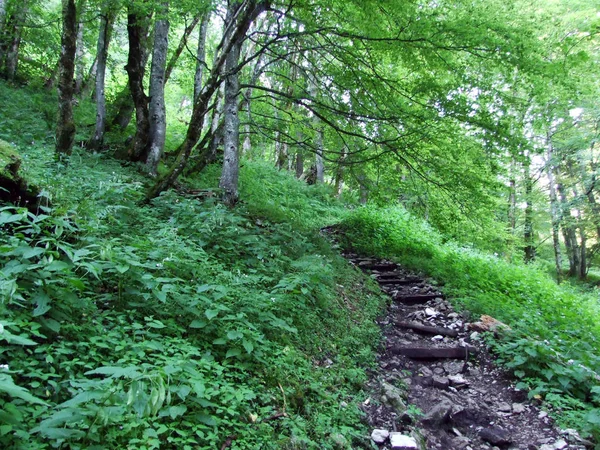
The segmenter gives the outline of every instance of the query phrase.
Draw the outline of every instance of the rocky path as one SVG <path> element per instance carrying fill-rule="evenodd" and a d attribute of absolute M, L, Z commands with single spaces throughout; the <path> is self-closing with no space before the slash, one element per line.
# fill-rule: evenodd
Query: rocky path
<path fill-rule="evenodd" d="M 371 438 L 382 449 L 404 450 L 409 449 L 477 450 L 482 449 L 515 449 L 538 450 L 584 449 L 586 444 L 573 430 L 559 431 L 545 412 L 527 400 L 526 393 L 515 389 L 510 379 L 495 365 L 480 338 L 482 332 L 503 325 L 484 315 L 481 322 L 468 323 L 465 317 L 455 312 L 436 287 L 422 277 L 404 270 L 393 262 L 361 257 L 355 254 L 346 254 L 347 259 L 375 279 L 383 291 L 393 299 L 385 317 L 379 319 L 384 337 L 378 360 L 379 369 L 372 374 L 369 388 L 373 395 L 362 405 L 373 431 Z"/>

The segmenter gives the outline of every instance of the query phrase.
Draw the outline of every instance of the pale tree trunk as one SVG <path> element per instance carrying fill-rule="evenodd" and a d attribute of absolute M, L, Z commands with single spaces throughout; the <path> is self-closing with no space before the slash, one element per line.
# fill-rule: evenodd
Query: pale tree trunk
<path fill-rule="evenodd" d="M 510 172 L 509 189 L 508 214 L 508 222 L 509 232 L 513 235 L 515 234 L 516 224 L 516 164 L 515 157 L 511 156 Z"/>
<path fill-rule="evenodd" d="M 133 101 L 135 109 L 136 121 L 136 132 L 132 146 L 129 150 L 129 158 L 133 161 L 146 161 L 148 156 L 150 134 L 149 99 L 144 91 L 145 57 L 144 38 L 147 34 L 149 18 L 141 16 L 130 3 L 129 7 L 127 28 L 129 40 L 129 48 L 128 61 L 125 68 L 128 74 L 129 88 Z"/>
<path fill-rule="evenodd" d="M 532 198 L 533 190 L 533 181 L 531 177 L 530 170 L 531 161 L 529 155 L 525 155 L 524 172 L 525 195 L 526 209 L 525 207 L 524 230 L 524 259 L 526 263 L 532 262 L 535 258 L 534 234 L 533 227 L 533 202 Z"/>
<path fill-rule="evenodd" d="M 81 92 L 80 97 L 83 98 L 88 98 L 90 97 L 95 86 L 95 82 L 97 73 L 98 65 L 98 55 L 96 55 L 93 62 L 88 71 L 87 78 L 86 76 L 84 80 L 81 88 Z"/>
<path fill-rule="evenodd" d="M 247 0 L 242 5 L 243 9 L 236 17 L 236 22 L 227 28 L 227 33 L 220 44 L 209 76 L 203 88 L 194 104 L 191 120 L 184 140 L 178 149 L 176 160 L 167 173 L 157 181 L 155 185 L 149 189 L 146 195 L 146 201 L 156 197 L 162 192 L 172 186 L 186 166 L 192 151 L 198 142 L 202 129 L 203 123 L 213 96 L 222 82 L 221 72 L 230 54 L 232 48 L 243 40 L 250 26 L 259 14 L 265 11 L 269 3 L 268 1 Z"/>
<path fill-rule="evenodd" d="M 547 149 L 546 172 L 548 180 L 549 190 L 549 195 L 551 210 L 551 219 L 552 229 L 553 245 L 555 260 L 555 266 L 557 275 L 557 283 L 561 284 L 562 278 L 562 255 L 559 236 L 560 230 L 560 213 L 557 196 L 554 176 L 552 164 L 553 150 L 551 139 L 549 133 L 547 136 Z"/>
<path fill-rule="evenodd" d="M 348 154 L 348 149 L 345 145 L 338 161 L 338 165 L 335 174 L 335 187 L 336 197 L 340 197 L 342 193 L 344 177 L 345 172 L 345 168 L 344 164 Z"/>
<path fill-rule="evenodd" d="M 22 33 L 22 27 L 26 19 L 28 8 L 28 0 L 21 0 L 18 4 L 14 13 L 8 20 L 6 29 L 7 43 L 7 47 L 5 65 L 5 74 L 8 80 L 13 80 L 16 78 Z"/>
<path fill-rule="evenodd" d="M 323 145 L 323 132 L 322 127 L 319 126 L 319 129 L 317 130 L 316 151 L 315 159 L 316 171 L 316 183 L 324 183 L 324 167 L 323 154 L 324 150 Z"/>
<path fill-rule="evenodd" d="M 167 83 L 181 55 L 187 44 L 189 37 L 195 28 L 199 21 L 201 17 L 200 15 L 196 15 L 192 20 L 190 24 L 185 27 L 183 34 L 178 45 L 168 63 L 165 70 L 164 80 L 164 84 Z"/>
<path fill-rule="evenodd" d="M 561 182 L 557 182 L 557 192 L 558 192 L 561 205 L 561 217 L 563 236 L 569 261 L 569 270 L 568 275 L 572 277 L 576 276 L 580 267 L 579 248 L 575 229 L 573 225 L 567 198 L 565 190 Z"/>
<path fill-rule="evenodd" d="M 368 189 L 367 184 L 366 177 L 364 173 L 360 173 L 357 177 L 358 183 L 359 181 L 360 195 L 359 200 L 360 204 L 365 205 L 367 204 L 368 200 Z"/>
<path fill-rule="evenodd" d="M 62 26 L 60 64 L 58 90 L 58 118 L 56 132 L 56 145 L 55 149 L 59 160 L 67 159 L 71 155 L 75 132 L 75 126 L 73 118 L 73 95 L 74 61 L 76 49 L 77 25 L 77 15 L 76 6 L 74 0 L 62 0 Z"/>
<path fill-rule="evenodd" d="M 206 65 L 206 38 L 208 26 L 210 18 L 210 13 L 205 13 L 202 18 L 199 30 L 197 52 L 196 56 L 197 60 L 194 81 L 194 102 L 197 101 L 203 86 L 203 79 L 204 69 Z"/>
<path fill-rule="evenodd" d="M 87 146 L 89 150 L 96 151 L 100 149 L 103 143 L 106 124 L 106 108 L 105 85 L 106 63 L 107 63 L 108 51 L 111 35 L 111 30 L 114 18 L 114 12 L 110 10 L 110 5 L 101 17 L 97 49 L 97 68 L 95 85 L 96 115 L 96 120 L 95 131 Z"/>
<path fill-rule="evenodd" d="M 253 89 L 250 87 L 245 90 L 242 109 L 246 111 L 247 117 L 246 123 L 244 129 L 245 136 L 242 148 L 243 155 L 249 153 L 252 147 L 251 138 L 251 122 L 252 118 L 251 111 L 251 100 Z M 262 63 L 262 54 L 257 60 L 250 80 L 249 85 L 254 85 L 258 80 L 263 70 Z"/>
<path fill-rule="evenodd" d="M 79 13 L 79 17 L 77 33 L 76 54 L 75 82 L 74 93 L 76 95 L 80 95 L 83 86 L 85 70 L 84 59 L 84 23 L 83 18 L 86 6 L 86 0 L 80 0 L 78 7 Z M 103 26 L 101 22 L 101 28 Z"/>
<path fill-rule="evenodd" d="M 584 280 L 587 276 L 587 238 L 585 230 L 585 224 L 583 219 L 583 213 L 578 206 L 575 210 L 575 216 L 577 220 L 577 227 L 579 234 L 579 266 L 577 269 L 577 275 L 579 279 Z M 572 191 L 573 197 L 577 202 L 580 198 L 576 183 L 574 182 L 572 186 Z M 574 180 L 574 172 L 571 164 L 568 163 L 569 176 Z"/>
<path fill-rule="evenodd" d="M 150 175 L 155 176 L 157 173 L 158 164 L 163 154 L 166 136 L 166 111 L 164 95 L 165 77 L 165 67 L 168 49 L 168 39 L 169 23 L 167 15 L 168 13 L 168 2 L 164 2 L 161 6 L 162 11 L 156 22 L 154 36 L 154 44 L 150 80 L 150 103 L 149 107 L 150 119 L 150 132 L 149 141 L 150 149 L 146 163 L 147 169 Z"/>
<path fill-rule="evenodd" d="M 304 172 L 304 151 L 302 147 L 298 144 L 296 153 L 295 170 L 296 178 L 302 179 Z M 297 140 L 299 144 L 302 140 L 302 132 L 298 130 L 297 135 Z"/>
<path fill-rule="evenodd" d="M 223 167 L 221 176 L 219 186 L 223 191 L 223 200 L 226 205 L 232 206 L 238 201 L 239 157 L 239 126 L 240 122 L 238 108 L 239 81 L 237 71 L 236 73 L 241 47 L 241 39 L 236 42 L 233 42 L 226 58 L 225 67 L 226 74 L 224 96 L 224 156 Z M 228 14 L 229 19 L 226 23 L 226 27 L 230 25 L 240 5 L 239 0 L 231 0 L 229 5 Z"/>

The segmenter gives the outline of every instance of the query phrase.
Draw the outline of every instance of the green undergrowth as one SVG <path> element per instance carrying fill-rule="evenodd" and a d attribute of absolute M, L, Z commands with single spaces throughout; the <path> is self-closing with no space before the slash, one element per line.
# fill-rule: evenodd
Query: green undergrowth
<path fill-rule="evenodd" d="M 558 286 L 543 270 L 535 267 L 509 263 L 495 256 L 452 243 L 443 243 L 442 237 L 424 223 L 399 207 L 386 209 L 366 208 L 356 210 L 342 222 L 346 245 L 364 254 L 390 258 L 412 269 L 422 271 L 433 277 L 443 285 L 444 291 L 459 308 L 470 311 L 476 317 L 480 314 L 488 314 L 508 324 L 513 329 L 501 338 L 492 341 L 492 347 L 501 362 L 512 371 L 518 380 L 518 386 L 528 390 L 531 398 L 543 398 L 561 425 L 574 427 L 598 440 L 600 436 L 600 315 L 597 292 L 589 294 L 568 285 Z"/>
<path fill-rule="evenodd" d="M 57 168 L 52 161 L 52 148 L 15 140 L 30 178 L 45 188 L 53 209 L 41 208 L 36 215 L 6 204 L 0 208 L 0 446 L 7 449 L 84 448 L 130 448 L 215 449 L 230 439 L 232 449 L 369 448 L 359 407 L 378 332 L 373 320 L 385 302 L 378 291 L 344 261 L 318 233 L 318 226 L 340 216 L 342 209 L 323 189 L 308 187 L 265 166 L 248 162 L 242 170 L 242 202 L 232 211 L 209 198 L 201 201 L 170 191 L 146 207 L 137 206 L 146 186 L 136 170 L 105 157 L 76 151 L 68 168 Z M 214 186 L 216 171 L 211 168 L 201 179 L 192 180 L 196 185 Z"/>

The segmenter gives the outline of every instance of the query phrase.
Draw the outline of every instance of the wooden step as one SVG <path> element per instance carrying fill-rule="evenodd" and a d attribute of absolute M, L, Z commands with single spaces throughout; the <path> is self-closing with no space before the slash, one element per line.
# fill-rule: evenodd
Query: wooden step
<path fill-rule="evenodd" d="M 408 322 L 396 321 L 395 325 L 400 328 L 410 329 L 418 333 L 424 334 L 437 335 L 447 336 L 452 337 L 457 337 L 459 331 L 441 327 L 428 326 L 415 322 Z"/>
<path fill-rule="evenodd" d="M 392 271 L 398 267 L 398 265 L 394 263 L 371 263 L 365 262 L 363 263 L 359 263 L 359 267 L 364 270 L 389 271 Z"/>
<path fill-rule="evenodd" d="M 378 277 L 377 282 L 381 285 L 405 285 L 416 284 L 420 282 L 421 281 L 410 279 L 379 279 Z"/>
<path fill-rule="evenodd" d="M 414 305 L 424 304 L 429 301 L 438 298 L 443 298 L 443 294 L 413 294 L 415 295 L 407 294 L 398 294 L 394 296 L 394 301 L 397 301 L 409 306 Z"/>
<path fill-rule="evenodd" d="M 476 353 L 474 348 L 461 347 L 439 348 L 415 347 L 401 347 L 397 346 L 390 349 L 393 354 L 405 356 L 411 359 L 421 360 L 442 359 L 467 359 L 469 355 Z"/>

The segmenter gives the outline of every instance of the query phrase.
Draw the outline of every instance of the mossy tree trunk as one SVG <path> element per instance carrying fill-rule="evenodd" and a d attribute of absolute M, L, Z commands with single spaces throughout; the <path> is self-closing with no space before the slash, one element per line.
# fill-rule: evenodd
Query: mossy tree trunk
<path fill-rule="evenodd" d="M 74 65 L 76 49 L 77 29 L 77 14 L 75 0 L 62 0 L 62 21 L 63 27 L 61 39 L 61 51 L 59 63 L 58 104 L 58 118 L 56 132 L 56 152 L 59 160 L 71 155 L 75 134 L 75 127 L 73 115 L 74 73 Z"/>

